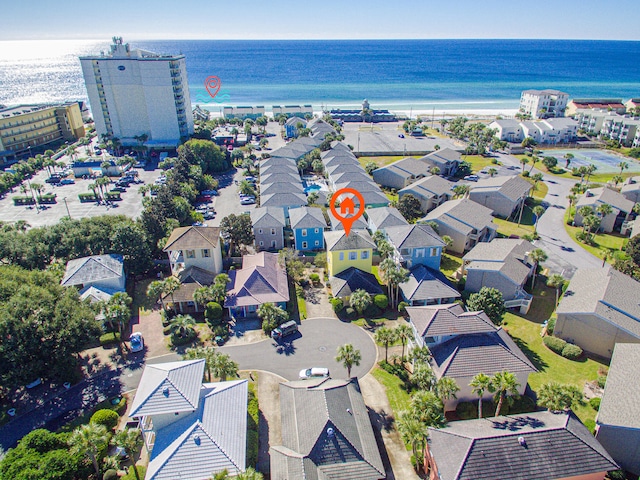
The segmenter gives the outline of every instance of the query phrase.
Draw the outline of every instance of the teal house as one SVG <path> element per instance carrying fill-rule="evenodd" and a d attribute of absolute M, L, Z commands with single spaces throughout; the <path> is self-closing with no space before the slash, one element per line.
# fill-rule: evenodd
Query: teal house
<path fill-rule="evenodd" d="M 299 251 L 308 251 L 324 249 L 324 231 L 327 226 L 326 220 L 321 209 L 315 207 L 301 206 L 303 207 L 291 208 L 289 212 L 290 225 L 293 232 L 295 249 Z"/>

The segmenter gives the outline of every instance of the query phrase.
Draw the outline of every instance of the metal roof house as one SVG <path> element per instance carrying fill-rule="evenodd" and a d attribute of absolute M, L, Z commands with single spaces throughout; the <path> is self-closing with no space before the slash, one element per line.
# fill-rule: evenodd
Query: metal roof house
<path fill-rule="evenodd" d="M 230 474 L 235 475 L 246 470 L 247 403 L 248 385 L 247 380 L 241 380 L 213 383 L 202 383 L 205 366 L 204 359 L 146 365 L 132 404 L 129 416 L 140 421 L 146 446 L 150 452 L 150 460 L 145 479 L 154 480 L 201 480 L 208 479 L 213 474 L 226 469 Z"/>
<path fill-rule="evenodd" d="M 126 278 L 124 271 L 124 265 L 123 256 L 118 254 L 105 254 L 79 258 L 68 261 L 65 274 L 61 282 L 61 286 L 75 286 L 79 288 L 81 296 L 92 287 L 110 295 L 119 291 L 124 291 Z"/>

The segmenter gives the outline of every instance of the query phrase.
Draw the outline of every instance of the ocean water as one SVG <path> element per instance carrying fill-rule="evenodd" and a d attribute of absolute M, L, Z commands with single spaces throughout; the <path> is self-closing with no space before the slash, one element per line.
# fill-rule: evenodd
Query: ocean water
<path fill-rule="evenodd" d="M 484 110 L 516 110 L 522 90 L 552 88 L 568 92 L 572 98 L 601 97 L 626 99 L 640 95 L 640 41 L 478 40 L 364 40 L 342 41 L 136 41 L 131 45 L 160 53 L 185 53 L 192 102 L 215 111 L 225 105 L 259 105 L 312 104 L 315 109 L 358 107 L 366 97 L 373 107 L 407 111 Z M 101 42 L 89 41 L 30 41 L 0 42 L 0 103 L 9 104 L 87 99 L 77 55 L 107 51 L 110 41 Z M 203 84 L 209 76 L 218 76 L 222 85 L 213 99 Z"/>

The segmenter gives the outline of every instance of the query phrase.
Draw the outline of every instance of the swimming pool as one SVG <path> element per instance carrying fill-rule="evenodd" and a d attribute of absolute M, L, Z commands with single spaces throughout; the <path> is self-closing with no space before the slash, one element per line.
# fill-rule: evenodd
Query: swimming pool
<path fill-rule="evenodd" d="M 540 157 L 551 156 L 557 158 L 559 167 L 565 167 L 566 161 L 563 155 L 570 153 L 574 156 L 569 165 L 569 169 L 582 166 L 588 166 L 593 163 L 597 168 L 597 173 L 612 173 L 621 171 L 618 165 L 622 160 L 630 166 L 624 172 L 640 172 L 640 162 L 608 151 L 597 149 L 554 149 L 552 150 L 544 150 Z"/>
<path fill-rule="evenodd" d="M 305 195 L 313 192 L 317 192 L 321 190 L 322 188 L 320 185 L 316 184 L 312 184 L 304 188 Z"/>

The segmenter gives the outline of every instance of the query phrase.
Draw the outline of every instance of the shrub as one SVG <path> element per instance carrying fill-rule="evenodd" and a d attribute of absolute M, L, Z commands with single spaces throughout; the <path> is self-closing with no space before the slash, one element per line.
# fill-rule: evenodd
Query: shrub
<path fill-rule="evenodd" d="M 478 419 L 478 415 L 477 402 L 459 402 L 456 407 L 456 415 L 462 420 Z M 484 404 L 483 409 L 484 411 Z"/>
<path fill-rule="evenodd" d="M 365 317 L 370 318 L 374 318 L 379 317 L 382 313 L 381 309 L 372 303 L 365 309 L 363 313 Z"/>
<path fill-rule="evenodd" d="M 142 479 L 145 478 L 146 472 L 146 467 L 142 466 L 137 466 L 136 464 L 135 468 L 138 473 L 137 477 L 134 471 L 134 466 L 129 466 L 128 472 L 127 475 L 123 476 L 120 480 L 137 480 L 138 478 Z"/>
<path fill-rule="evenodd" d="M 185 345 L 193 342 L 198 336 L 197 332 L 195 330 L 189 331 L 187 335 L 183 337 L 177 334 L 171 334 L 171 343 L 174 347 L 179 346 Z"/>
<path fill-rule="evenodd" d="M 343 310 L 344 306 L 343 300 L 339 298 L 334 298 L 330 300 L 331 304 L 335 313 L 339 313 Z"/>
<path fill-rule="evenodd" d="M 315 284 L 319 283 L 320 279 L 320 278 L 319 274 L 315 273 L 311 273 L 309 276 L 309 279 Z"/>
<path fill-rule="evenodd" d="M 597 383 L 600 388 L 605 388 L 606 380 L 607 377 L 604 375 L 599 375 L 597 379 Z"/>
<path fill-rule="evenodd" d="M 547 348 L 560 355 L 562 354 L 563 350 L 567 344 L 567 342 L 557 337 L 549 336 L 543 337 L 543 342 Z"/>
<path fill-rule="evenodd" d="M 491 160 L 491 164 L 496 165 L 498 164 L 498 160 L 496 158 L 492 158 Z"/>
<path fill-rule="evenodd" d="M 409 304 L 401 300 L 398 305 L 398 312 L 402 314 L 402 315 L 406 315 L 406 308 L 408 305 Z"/>
<path fill-rule="evenodd" d="M 52 450 L 66 447 L 57 435 L 45 429 L 36 429 L 31 432 L 20 441 L 20 447 L 32 449 L 40 453 L 45 453 Z"/>
<path fill-rule="evenodd" d="M 346 315 L 349 317 L 353 317 L 355 314 L 356 313 L 354 308 L 350 307 L 347 307 L 345 311 Z"/>
<path fill-rule="evenodd" d="M 212 328 L 212 333 L 214 337 L 218 336 L 222 337 L 225 341 L 227 341 L 229 337 L 229 330 L 227 326 L 225 325 L 218 325 Z"/>
<path fill-rule="evenodd" d="M 163 334 L 165 335 L 169 335 L 171 333 L 172 329 L 173 328 L 169 325 L 163 327 Z"/>
<path fill-rule="evenodd" d="M 600 397 L 594 397 L 589 400 L 590 407 L 591 406 L 594 410 L 598 411 L 600 407 L 601 399 Z"/>
<path fill-rule="evenodd" d="M 387 296 L 383 294 L 379 294 L 374 296 L 374 304 L 379 308 L 383 310 L 387 308 L 389 302 Z"/>
<path fill-rule="evenodd" d="M 205 318 L 210 321 L 221 320 L 223 313 L 223 308 L 219 303 L 215 302 L 209 302 L 206 306 L 205 314 Z"/>
<path fill-rule="evenodd" d="M 548 320 L 547 327 L 547 333 L 550 335 L 552 335 L 554 331 L 556 322 L 556 318 L 552 318 Z"/>
<path fill-rule="evenodd" d="M 536 411 L 537 407 L 535 401 L 531 398 L 525 395 L 521 395 L 520 397 L 514 400 L 511 406 L 507 406 L 507 408 L 504 414 L 508 414 L 510 415 L 514 414 L 518 414 Z M 483 408 L 483 414 L 484 412 L 484 406 Z"/>
<path fill-rule="evenodd" d="M 95 412 L 90 419 L 90 423 L 94 424 L 103 425 L 109 430 L 111 430 L 116 427 L 119 419 L 118 413 L 112 410 L 108 409 L 102 409 Z"/>
<path fill-rule="evenodd" d="M 118 479 L 118 475 L 117 471 L 113 469 L 110 469 L 105 471 L 102 478 L 104 479 L 102 480 L 114 480 Z"/>
<path fill-rule="evenodd" d="M 569 343 L 568 342 L 562 351 L 562 356 L 570 360 L 576 360 L 582 356 L 583 352 L 582 348 L 576 345 Z"/>
<path fill-rule="evenodd" d="M 522 174 L 523 177 L 529 177 L 530 175 L 529 171 L 525 170 Z"/>

